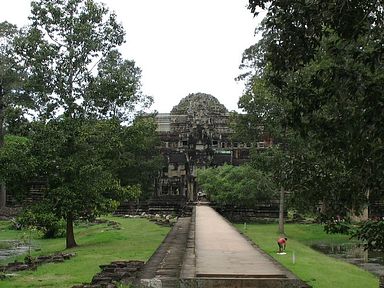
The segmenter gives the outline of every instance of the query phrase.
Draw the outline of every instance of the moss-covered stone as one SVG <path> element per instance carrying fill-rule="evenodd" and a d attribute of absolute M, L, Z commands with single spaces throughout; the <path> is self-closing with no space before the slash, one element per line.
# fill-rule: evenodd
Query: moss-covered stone
<path fill-rule="evenodd" d="M 188 115 L 199 112 L 200 113 L 207 112 L 203 114 L 218 114 L 227 113 L 228 111 L 224 105 L 219 102 L 217 98 L 209 94 L 201 93 L 191 93 L 180 101 L 178 105 L 174 106 L 170 113 L 173 115 Z"/>

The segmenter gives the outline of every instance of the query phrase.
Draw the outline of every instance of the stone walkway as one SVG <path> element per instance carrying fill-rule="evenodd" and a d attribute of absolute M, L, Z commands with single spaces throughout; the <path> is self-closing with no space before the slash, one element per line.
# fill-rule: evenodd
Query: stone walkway
<path fill-rule="evenodd" d="M 271 257 L 262 251 L 214 210 L 208 206 L 201 205 L 194 208 L 192 217 L 180 218 L 158 249 L 146 264 L 140 278 L 140 287 L 167 288 L 177 287 L 188 288 L 231 288 L 237 287 L 290 288 L 300 288 L 309 287 L 289 271 L 283 267 Z"/>
<path fill-rule="evenodd" d="M 289 287 L 309 287 L 290 272 L 279 264 L 271 257 L 259 249 L 248 239 L 244 235 L 240 234 L 236 228 L 209 206 L 196 206 L 194 213 L 195 226 L 194 241 L 194 255 L 187 255 L 185 259 L 195 259 L 194 276 L 190 275 L 187 277 L 190 267 L 187 268 L 183 267 L 180 282 L 180 287 L 262 287 L 266 288 Z"/>
<path fill-rule="evenodd" d="M 262 253 L 254 248 L 240 233 L 213 209 L 207 206 L 198 206 L 196 209 L 196 230 L 195 234 L 196 274 L 197 277 L 210 277 L 214 276 L 227 277 L 271 277 L 286 278 L 285 272 Z"/>

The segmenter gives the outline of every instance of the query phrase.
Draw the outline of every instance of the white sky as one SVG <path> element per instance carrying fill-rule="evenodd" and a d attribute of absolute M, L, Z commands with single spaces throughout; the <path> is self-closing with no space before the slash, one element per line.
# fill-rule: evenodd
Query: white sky
<path fill-rule="evenodd" d="M 237 110 L 237 103 L 244 87 L 242 82 L 237 83 L 234 79 L 241 73 L 238 67 L 241 61 L 242 52 L 257 41 L 254 31 L 261 19 L 255 18 L 246 7 L 249 0 L 108 0 L 102 0 L 110 10 L 115 11 L 126 32 L 126 43 L 122 46 L 121 51 L 125 58 L 133 60 L 142 70 L 142 76 L 143 92 L 154 97 L 155 102 L 152 109 L 162 112 L 168 112 L 184 97 L 191 93 L 201 92 L 213 95 L 230 110 Z M 0 21 L 6 20 L 21 27 L 28 23 L 27 17 L 30 13 L 30 0 L 0 0 Z"/>

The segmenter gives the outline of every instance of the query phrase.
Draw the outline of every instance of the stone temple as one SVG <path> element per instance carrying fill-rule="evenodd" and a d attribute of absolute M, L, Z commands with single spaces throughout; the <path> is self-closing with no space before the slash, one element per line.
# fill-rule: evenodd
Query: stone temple
<path fill-rule="evenodd" d="M 189 95 L 181 100 L 178 105 L 174 106 L 170 113 L 159 113 L 156 117 L 161 144 L 160 150 L 165 159 L 165 165 L 155 182 L 155 193 L 154 198 L 178 198 L 185 201 L 196 201 L 198 188 L 196 181 L 197 172 L 199 168 L 216 167 L 226 163 L 234 165 L 242 164 L 249 159 L 250 149 L 255 146 L 262 148 L 272 146 L 272 141 L 268 137 L 256 143 L 246 143 L 232 139 L 233 133 L 230 124 L 230 112 L 212 95 L 201 93 L 195 93 Z"/>

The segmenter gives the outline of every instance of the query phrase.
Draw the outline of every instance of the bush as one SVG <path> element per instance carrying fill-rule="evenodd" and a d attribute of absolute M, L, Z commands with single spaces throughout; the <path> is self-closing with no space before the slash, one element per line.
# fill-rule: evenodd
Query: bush
<path fill-rule="evenodd" d="M 235 202 L 237 206 L 253 208 L 254 205 L 275 199 L 277 188 L 270 175 L 254 168 L 248 165 L 236 166 L 224 164 L 226 165 L 215 168 L 202 169 L 197 172 L 198 183 L 203 190 L 208 196 L 209 200 L 214 202 L 218 205 L 222 207 L 228 206 L 233 207 Z"/>
<path fill-rule="evenodd" d="M 347 218 L 342 218 L 339 216 L 334 217 L 323 214 L 321 214 L 319 218 L 320 222 L 320 223 L 324 224 L 324 231 L 329 234 L 351 234 L 352 232 L 350 220 Z"/>
<path fill-rule="evenodd" d="M 28 228 L 34 227 L 43 233 L 43 238 L 54 238 L 63 237 L 65 234 L 65 224 L 63 220 L 59 219 L 51 212 L 52 210 L 49 206 L 42 203 L 39 203 L 31 208 L 23 211 L 23 213 L 18 216 L 17 221 L 19 223 L 24 227 L 30 227 Z"/>
<path fill-rule="evenodd" d="M 366 250 L 373 250 L 384 251 L 384 220 L 369 220 L 360 224 L 356 231 L 351 235 L 362 241 L 363 241 L 363 245 Z"/>

